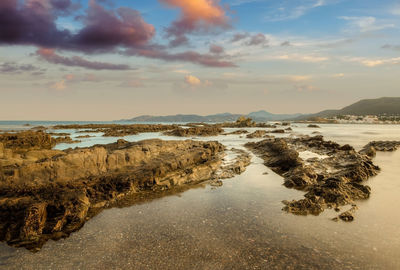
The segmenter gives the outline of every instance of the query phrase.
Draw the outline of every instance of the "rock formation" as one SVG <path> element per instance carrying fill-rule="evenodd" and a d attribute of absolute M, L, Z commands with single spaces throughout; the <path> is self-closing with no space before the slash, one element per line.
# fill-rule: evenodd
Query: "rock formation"
<path fill-rule="evenodd" d="M 253 138 L 261 138 L 265 136 L 266 136 L 267 132 L 264 130 L 256 130 L 256 131 L 252 133 L 247 135 L 246 138 L 252 139 Z"/>
<path fill-rule="evenodd" d="M 154 192 L 172 189 L 179 186 L 192 184 L 211 179 L 223 178 L 228 172 L 241 173 L 249 160 L 229 165 L 221 168 L 224 146 L 217 142 L 173 141 L 150 140 L 132 143 L 120 139 L 117 143 L 59 151 L 49 149 L 31 150 L 19 155 L 18 162 L 3 162 L 0 168 L 0 240 L 14 246 L 22 246 L 32 250 L 38 250 L 49 239 L 57 239 L 65 237 L 82 227 L 84 223 L 102 209 L 110 206 L 122 198 L 146 192 Z M 10 157 L 11 148 L 5 148 L 2 141 L 0 145 L 0 160 L 7 161 Z M 47 140 L 32 139 L 31 145 L 51 146 L 51 139 L 44 135 Z M 5 141 L 7 147 L 15 145 L 26 147 L 25 143 Z"/>
<path fill-rule="evenodd" d="M 351 204 L 360 199 L 367 199 L 370 194 L 370 188 L 362 183 L 369 178 L 375 175 L 379 172 L 379 168 L 373 164 L 369 156 L 355 151 L 351 146 L 347 145 L 341 146 L 335 142 L 323 140 L 322 136 L 310 137 L 307 136 L 298 138 L 269 139 L 259 142 L 246 144 L 246 146 L 252 150 L 264 160 L 266 166 L 270 167 L 276 173 L 284 177 L 284 185 L 289 188 L 294 188 L 306 191 L 305 198 L 300 200 L 288 201 L 284 201 L 285 206 L 283 210 L 296 214 L 306 215 L 309 214 L 318 215 L 327 208 L 336 208 L 344 205 Z M 321 156 L 304 160 L 298 154 L 303 151 L 311 151 Z"/>
<path fill-rule="evenodd" d="M 170 131 L 168 131 L 164 132 L 165 135 L 172 136 L 184 137 L 197 136 L 216 136 L 224 132 L 224 130 L 218 125 L 207 125 L 203 126 L 198 126 L 194 127 L 186 128 L 179 127 Z"/>
<path fill-rule="evenodd" d="M 71 125 L 59 125 L 52 127 L 55 129 L 84 129 L 84 132 L 100 132 L 104 133 L 103 136 L 108 137 L 122 137 L 132 135 L 136 135 L 140 133 L 155 132 L 160 132 L 174 129 L 178 127 L 177 125 L 172 125 L 150 124 L 133 124 L 129 125 L 109 124 L 96 124 L 78 125 L 75 124 Z"/>

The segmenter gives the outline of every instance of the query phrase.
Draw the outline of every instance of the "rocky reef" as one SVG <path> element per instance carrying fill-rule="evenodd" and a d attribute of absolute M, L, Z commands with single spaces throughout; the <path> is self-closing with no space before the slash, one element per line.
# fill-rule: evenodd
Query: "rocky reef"
<path fill-rule="evenodd" d="M 224 130 L 218 125 L 201 125 L 203 126 L 198 126 L 186 128 L 179 127 L 174 129 L 173 130 L 164 132 L 164 135 L 181 137 L 200 136 L 216 136 L 224 132 Z"/>
<path fill-rule="evenodd" d="M 249 133 L 247 130 L 241 129 L 239 130 L 238 130 L 227 133 L 221 134 L 224 135 L 240 135 Z"/>
<path fill-rule="evenodd" d="M 140 133 L 156 132 L 160 132 L 174 129 L 178 127 L 177 125 L 172 125 L 150 124 L 133 124 L 129 125 L 111 124 L 94 124 L 80 125 L 74 124 L 72 125 L 59 125 L 52 127 L 55 129 L 83 129 L 85 133 L 88 132 L 100 132 L 104 133 L 103 136 L 108 137 L 122 137 L 132 135 L 136 135 Z"/>
<path fill-rule="evenodd" d="M 339 218 L 346 221 L 352 221 L 355 217 L 351 217 L 355 211 L 355 200 L 366 199 L 370 196 L 371 189 L 363 183 L 369 178 L 379 173 L 380 168 L 372 163 L 371 156 L 364 153 L 363 151 L 357 152 L 349 145 L 340 145 L 331 141 L 325 141 L 322 136 L 309 137 L 308 136 L 297 138 L 281 138 L 267 139 L 259 142 L 251 143 L 245 145 L 264 160 L 264 164 L 280 175 L 284 177 L 284 185 L 289 188 L 293 188 L 306 191 L 305 198 L 300 200 L 284 201 L 285 206 L 283 209 L 288 212 L 296 214 L 305 215 L 309 214 L 318 215 L 328 208 L 334 208 L 338 210 L 343 206 L 348 205 L 353 205 L 352 211 L 347 211 L 339 215 Z M 312 154 L 312 157 L 302 157 L 304 153 Z M 374 142 L 374 145 L 383 145 L 383 143 L 378 144 Z"/>
<path fill-rule="evenodd" d="M 264 130 L 256 130 L 256 131 L 252 133 L 247 135 L 246 138 L 252 139 L 255 138 L 262 138 L 266 136 L 267 132 Z"/>
<path fill-rule="evenodd" d="M 110 207 L 127 196 L 142 196 L 147 193 L 166 192 L 182 186 L 189 186 L 204 181 L 231 177 L 235 174 L 242 173 L 250 162 L 250 156 L 244 152 L 238 151 L 235 159 L 227 164 L 223 162 L 225 147 L 217 142 L 175 141 L 150 140 L 133 143 L 121 140 L 116 143 L 85 148 L 68 149 L 63 151 L 51 150 L 53 143 L 52 138 L 41 132 L 38 138 L 30 137 L 27 142 L 3 140 L 0 145 L 0 240 L 17 247 L 25 247 L 36 252 L 49 239 L 60 239 L 81 228 L 86 221 L 105 208 Z"/>
<path fill-rule="evenodd" d="M 18 150 L 21 152 L 28 150 L 39 149 L 50 149 L 56 145 L 56 141 L 51 135 L 46 133 L 42 131 L 25 131 L 17 133 L 0 133 L 0 143 L 2 143 L 5 148 L 9 149 Z"/>
<path fill-rule="evenodd" d="M 222 124 L 222 127 L 229 128 L 241 128 L 250 127 L 269 128 L 276 128 L 276 125 L 273 125 L 265 123 L 258 123 L 254 122 L 251 118 L 248 118 L 244 116 L 240 116 L 236 121 L 237 122 L 227 122 Z"/>

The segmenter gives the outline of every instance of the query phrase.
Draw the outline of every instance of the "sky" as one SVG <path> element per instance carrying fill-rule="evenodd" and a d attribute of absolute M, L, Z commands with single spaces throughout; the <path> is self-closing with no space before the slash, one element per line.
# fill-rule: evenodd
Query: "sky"
<path fill-rule="evenodd" d="M 400 1 L 385 0 L 184 0 L 0 0 L 0 120 L 110 120 L 125 119 L 140 115 L 197 114 L 203 115 L 228 112 L 245 114 L 263 109 L 273 113 L 312 113 L 327 109 L 338 109 L 362 99 L 389 96 L 400 96 Z"/>

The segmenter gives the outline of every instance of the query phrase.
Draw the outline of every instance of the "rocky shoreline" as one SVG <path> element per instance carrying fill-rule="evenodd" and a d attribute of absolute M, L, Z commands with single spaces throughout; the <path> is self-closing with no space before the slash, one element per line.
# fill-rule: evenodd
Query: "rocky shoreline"
<path fill-rule="evenodd" d="M 141 198 L 147 194 L 158 193 L 192 185 L 209 180 L 217 182 L 243 172 L 250 163 L 250 157 L 247 152 L 238 150 L 236 157 L 229 163 L 224 163 L 225 147 L 218 142 L 178 141 L 147 140 L 133 143 L 122 140 L 112 144 L 84 148 L 68 149 L 63 151 L 51 150 L 54 143 L 50 135 L 40 132 L 37 138 L 23 135 L 20 139 L 16 133 L 11 143 L 4 140 L 0 144 L 0 241 L 4 241 L 13 246 L 26 248 L 36 252 L 47 240 L 64 238 L 82 227 L 86 221 L 103 209 L 109 207 L 128 196 L 137 196 Z"/>
<path fill-rule="evenodd" d="M 73 232 L 78 230 L 91 218 L 102 210 L 122 203 L 125 206 L 151 198 L 163 196 L 188 189 L 200 183 L 208 182 L 215 187 L 223 185 L 222 180 L 243 173 L 251 162 L 251 155 L 247 150 L 229 149 L 217 141 L 164 141 L 157 139 L 131 143 L 121 139 L 111 144 L 64 150 L 53 150 L 57 143 L 73 141 L 67 133 L 47 133 L 42 129 L 0 134 L 0 240 L 14 246 L 36 251 L 51 238 L 55 240 L 67 237 Z M 264 164 L 283 177 L 285 187 L 305 191 L 304 199 L 285 201 L 283 210 L 298 215 L 318 215 L 326 209 L 334 209 L 339 213 L 335 220 L 352 221 L 357 208 L 356 201 L 369 198 L 371 190 L 364 182 L 381 171 L 372 161 L 378 151 L 395 151 L 400 145 L 398 141 L 373 141 L 357 152 L 351 145 L 340 145 L 331 141 L 325 141 L 322 136 L 308 136 L 276 138 L 269 134 L 291 132 L 290 123 L 256 124 L 244 117 L 235 123 L 214 125 L 195 123 L 183 126 L 173 125 L 77 125 L 53 127 L 57 129 L 76 129 L 88 132 L 103 132 L 105 136 L 123 136 L 147 132 L 161 132 L 165 135 L 183 137 L 231 135 L 262 140 L 255 142 L 249 142 L 245 146 L 264 160 Z M 265 129 L 254 129 L 251 133 L 243 129 L 224 133 L 223 127 L 237 128 L 256 127 Z M 91 135 L 80 136 L 85 139 Z M 277 129 L 278 125 L 286 129 Z"/>

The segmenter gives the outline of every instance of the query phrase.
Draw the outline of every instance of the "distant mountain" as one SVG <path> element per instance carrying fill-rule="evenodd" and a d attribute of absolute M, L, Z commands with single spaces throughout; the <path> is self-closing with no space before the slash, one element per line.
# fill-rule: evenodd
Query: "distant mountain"
<path fill-rule="evenodd" d="M 271 121 L 274 120 L 285 120 L 290 119 L 301 116 L 303 114 L 273 114 L 264 110 L 261 111 L 253 112 L 247 115 L 247 117 L 249 117 L 258 122 L 261 122 L 265 120 Z"/>
<path fill-rule="evenodd" d="M 136 122 L 198 122 L 231 122 L 236 121 L 239 117 L 244 115 L 239 114 L 224 113 L 218 114 L 204 116 L 196 115 L 181 115 L 183 114 L 164 116 L 155 116 L 145 115 L 123 120 L 123 121 Z M 264 111 L 257 111 L 244 116 L 252 118 L 254 121 L 259 122 L 273 121 L 284 120 L 294 118 L 299 116 L 302 114 L 294 114 L 290 115 L 286 114 L 274 114 Z"/>
<path fill-rule="evenodd" d="M 295 119 L 298 120 L 302 120 L 314 117 L 321 117 L 325 118 L 328 117 L 332 117 L 340 115 L 356 115 L 360 116 L 371 115 L 400 115 L 400 97 L 382 97 L 384 98 L 372 99 L 367 99 L 359 101 L 342 109 L 338 110 L 326 110 L 315 114 L 303 115 Z"/>
<path fill-rule="evenodd" d="M 292 120 L 304 120 L 315 117 L 320 117 L 325 118 L 340 115 L 400 115 L 400 97 L 385 97 L 383 98 L 362 100 L 340 110 L 327 110 L 314 114 L 274 114 L 263 110 L 250 113 L 245 115 L 226 113 L 203 116 L 191 114 L 185 115 L 182 114 L 165 116 L 158 116 L 144 115 L 125 120 L 123 121 L 138 122 L 218 122 L 229 122 L 236 121 L 237 117 L 244 116 L 249 117 L 258 122 Z"/>

